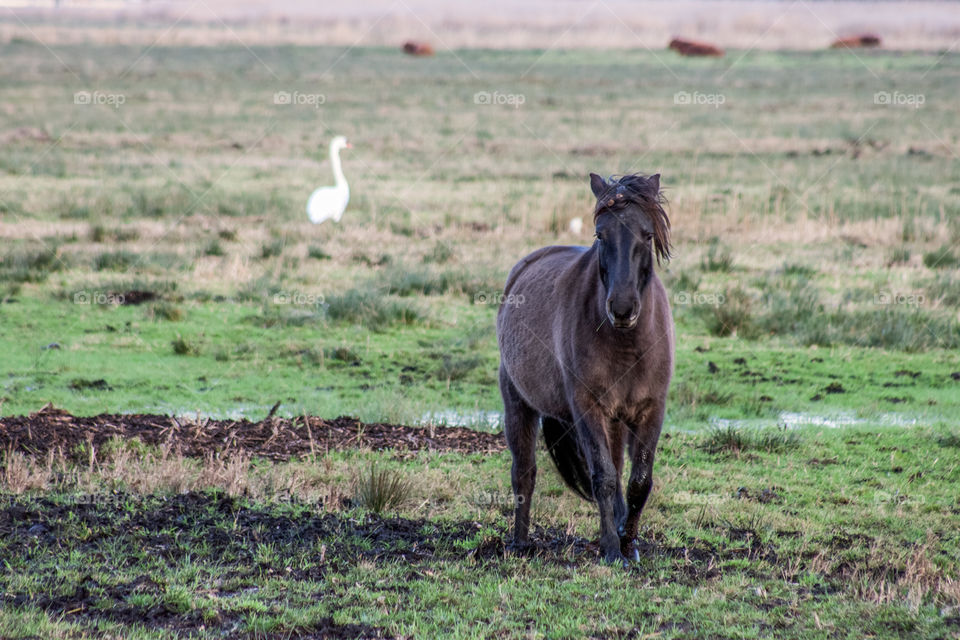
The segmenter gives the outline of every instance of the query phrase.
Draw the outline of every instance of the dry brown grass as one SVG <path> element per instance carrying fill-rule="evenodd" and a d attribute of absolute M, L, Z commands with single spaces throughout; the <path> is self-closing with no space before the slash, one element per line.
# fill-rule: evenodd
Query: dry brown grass
<path fill-rule="evenodd" d="M 928 530 L 926 541 L 904 548 L 896 548 L 874 541 L 871 545 L 863 562 L 838 561 L 836 551 L 821 549 L 806 564 L 799 559 L 789 560 L 783 571 L 785 579 L 791 579 L 805 568 L 820 574 L 838 577 L 851 589 L 858 599 L 878 605 L 903 602 L 916 612 L 923 603 L 931 602 L 940 607 L 960 607 L 960 578 L 947 575 L 931 560 L 931 552 L 937 545 L 936 534 Z"/>

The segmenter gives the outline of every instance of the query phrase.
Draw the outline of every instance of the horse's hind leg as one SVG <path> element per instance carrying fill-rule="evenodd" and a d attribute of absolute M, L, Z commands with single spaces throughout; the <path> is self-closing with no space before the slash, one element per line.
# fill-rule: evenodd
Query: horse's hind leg
<path fill-rule="evenodd" d="M 625 556 L 638 560 L 638 555 L 634 542 L 637 535 L 639 518 L 653 486 L 653 466 L 656 448 L 662 426 L 665 405 L 661 402 L 652 406 L 636 429 L 631 449 L 632 459 L 632 467 L 626 493 L 628 512 L 625 524 L 621 532 L 621 549 Z"/>
<path fill-rule="evenodd" d="M 536 478 L 536 464 L 535 451 L 537 427 L 539 414 L 524 401 L 502 365 L 500 369 L 500 388 L 505 407 L 504 428 L 507 443 L 513 458 L 511 475 L 515 513 L 513 543 L 509 546 L 514 550 L 521 550 L 529 546 L 530 507 Z"/>

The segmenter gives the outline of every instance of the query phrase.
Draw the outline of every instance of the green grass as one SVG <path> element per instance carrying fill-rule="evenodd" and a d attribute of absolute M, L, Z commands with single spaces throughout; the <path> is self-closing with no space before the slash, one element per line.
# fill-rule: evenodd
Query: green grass
<path fill-rule="evenodd" d="M 47 74 L 50 51 L 17 40 L 0 46 L 12 80 L 0 92 L 12 109 L 9 128 L 43 125 L 51 139 L 82 129 L 84 140 L 66 137 L 49 149 L 32 138 L 17 139 L 0 152 L 0 208 L 15 221 L 0 267 L 5 373 L 2 412 L 28 413 L 51 401 L 72 411 L 157 409 L 255 415 L 281 399 L 284 414 L 310 410 L 377 418 L 417 418 L 433 411 L 498 411 L 495 338 L 489 331 L 466 349 L 455 347 L 460 336 L 493 324 L 496 296 L 512 263 L 536 246 L 590 241 L 566 232 L 568 219 L 590 213 L 587 172 L 662 171 L 674 232 L 674 260 L 661 271 L 672 293 L 696 296 L 689 305 L 673 300 L 680 351 L 676 382 L 686 386 L 701 363 L 690 359 L 693 346 L 776 353 L 816 347 L 827 362 L 837 350 L 880 363 L 890 353 L 917 353 L 913 368 L 960 369 L 954 294 L 956 225 L 940 213 L 960 208 L 959 170 L 929 131 L 948 137 L 959 127 L 948 86 L 960 64 L 958 55 L 871 52 L 863 61 L 830 53 L 745 52 L 731 68 L 641 51 L 621 51 L 615 61 L 596 52 L 463 51 L 415 64 L 387 49 L 261 48 L 152 48 L 62 45 L 53 49 L 72 68 L 92 68 L 128 98 L 119 110 L 72 104 L 78 78 Z M 324 147 L 332 133 L 345 133 L 356 145 L 342 154 L 353 197 L 340 224 L 309 225 L 301 209 L 311 190 L 330 181 Z M 877 81 L 864 64 L 883 80 L 922 71 L 923 110 L 918 114 L 878 106 L 864 97 Z M 302 90 L 303 72 L 334 64 L 321 113 L 273 103 L 274 90 Z M 714 391 L 754 415 L 768 410 L 756 398 L 774 397 L 769 410 L 807 410 L 781 401 L 782 391 L 726 378 Z M 69 395 L 56 383 L 102 366 L 112 373 L 110 394 Z M 150 308 L 73 304 L 78 291 L 107 302 L 132 289 L 155 291 L 163 298 Z M 526 95 L 521 110 L 476 104 L 473 94 L 493 89 Z M 721 110 L 675 103 L 677 88 L 725 94 Z M 333 375 L 323 351 L 345 345 L 362 356 L 362 365 Z M 896 409 L 925 416 L 953 404 L 923 405 L 915 396 Z M 202 347 L 164 367 L 177 337 Z M 883 293 L 897 301 L 924 296 L 921 304 L 877 305 Z M 861 406 L 858 393 L 835 399 L 854 411 Z M 137 145 L 116 132 L 136 131 Z M 41 350 L 55 340 L 69 349 Z M 722 402 L 700 416 L 724 412 Z M 384 84 L 381 69 L 398 84 Z"/>
<path fill-rule="evenodd" d="M 955 632 L 960 567 L 953 524 L 960 470 L 956 433 L 943 426 L 910 430 L 867 426 L 841 429 L 699 433 L 668 432 L 658 451 L 655 489 L 643 517 L 641 562 L 626 570 L 604 565 L 583 545 L 597 534 L 594 507 L 567 492 L 543 452 L 533 507 L 536 540 L 555 545 L 532 558 L 503 555 L 510 505 L 487 497 L 509 493 L 509 456 L 355 451 L 327 453 L 323 461 L 240 461 L 237 469 L 251 484 L 227 487 L 225 470 L 196 474 L 199 483 L 183 494 L 168 487 L 175 474 L 153 471 L 137 476 L 138 490 L 122 484 L 130 461 L 119 447 L 98 462 L 98 470 L 50 474 L 54 484 L 45 495 L 6 495 L 0 517 L 6 528 L 0 544 L 6 570 L 0 574 L 0 588 L 20 605 L 0 604 L 0 629 L 9 638 L 41 633 L 57 638 L 99 627 L 155 639 L 190 629 L 198 638 L 217 637 L 229 628 L 242 632 L 307 633 L 332 617 L 334 624 L 370 625 L 392 635 L 471 637 L 576 637 L 645 632 L 668 638 L 729 636 L 825 637 L 948 637 Z M 332 496 L 353 494 L 360 468 L 361 486 L 377 486 L 369 509 L 339 506 Z M 375 513 L 396 480 L 406 487 L 383 519 Z M 259 476 L 257 498 L 241 497 Z M 97 608 L 73 606 L 85 593 Z M 136 631 L 122 616 L 139 621 Z M 144 615 L 159 606 L 163 615 Z"/>
<path fill-rule="evenodd" d="M 70 45 L 43 47 L 18 39 L 0 45 L 5 144 L 0 149 L 0 374 L 0 413 L 28 414 L 50 403 L 80 415 L 151 412 L 262 419 L 271 411 L 408 423 L 450 410 L 469 416 L 500 409 L 494 304 L 510 266 L 537 246 L 591 242 L 566 230 L 571 217 L 591 218 L 587 173 L 662 172 L 673 229 L 673 261 L 659 269 L 671 295 L 677 334 L 676 368 L 656 470 L 657 486 L 641 524 L 645 550 L 640 565 L 625 571 L 599 565 L 584 546 L 596 533 L 594 508 L 567 493 L 541 453 L 533 517 L 542 541 L 554 542 L 545 558 L 500 557 L 510 515 L 509 456 L 354 451 L 283 463 L 227 457 L 182 462 L 171 452 L 123 448 L 81 467 L 3 455 L 4 516 L 0 517 L 0 637 L 282 637 L 321 633 L 331 625 L 370 625 L 393 635 L 419 637 L 951 637 L 957 635 L 957 513 L 960 376 L 957 276 L 960 166 L 950 145 L 960 134 L 955 94 L 960 54 L 731 51 L 724 61 L 689 60 L 648 51 L 460 51 L 414 61 L 386 48 Z M 332 181 L 324 150 L 335 133 L 349 136 L 355 147 L 342 155 L 352 199 L 342 222 L 309 225 L 302 209 L 312 189 Z M 906 111 L 872 102 L 894 82 L 925 95 L 923 109 Z M 74 104 L 72 94 L 101 86 L 128 98 L 119 109 Z M 320 109 L 274 104 L 273 94 L 321 88 L 327 98 Z M 680 90 L 725 95 L 721 108 L 676 104 Z M 480 91 L 525 95 L 521 109 L 477 104 Z M 392 478 L 411 483 L 407 499 L 381 501 Z M 157 294 L 143 305 L 121 304 L 132 291 Z M 41 126 L 53 145 L 15 132 Z M 43 480 L 35 490 L 17 483 L 18 473 Z M 76 507 L 81 495 L 98 496 L 91 508 Z"/>

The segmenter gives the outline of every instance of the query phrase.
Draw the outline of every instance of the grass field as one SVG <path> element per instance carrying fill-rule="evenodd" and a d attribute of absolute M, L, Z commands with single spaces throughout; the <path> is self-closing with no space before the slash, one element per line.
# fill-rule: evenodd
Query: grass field
<path fill-rule="evenodd" d="M 32 413 L 49 403 L 78 415 L 117 412 L 246 417 L 318 415 L 410 424 L 444 417 L 483 428 L 500 409 L 494 315 L 505 272 L 524 254 L 547 243 L 589 243 L 567 231 L 569 219 L 590 213 L 589 173 L 662 172 L 674 231 L 674 260 L 660 272 L 671 295 L 677 329 L 677 361 L 652 501 L 641 521 L 645 558 L 628 572 L 597 564 L 588 542 L 597 532 L 593 507 L 566 493 L 544 458 L 534 507 L 541 552 L 537 559 L 503 557 L 509 497 L 509 455 L 346 451 L 304 460 L 190 459 L 127 442 L 91 454 L 88 462 L 3 452 L 1 637 L 287 637 L 292 635 L 516 637 L 959 637 L 958 580 L 960 306 L 960 117 L 954 105 L 960 54 L 731 51 L 723 61 L 679 59 L 660 51 L 456 51 L 421 60 L 376 48 L 46 46 L 18 39 L 0 51 L 0 355 L 0 416 Z M 309 225 L 302 207 L 313 188 L 331 182 L 325 148 L 332 134 L 348 135 L 355 147 L 342 155 L 353 198 L 341 224 Z M 374 465 L 410 486 L 384 507 L 362 498 Z"/>

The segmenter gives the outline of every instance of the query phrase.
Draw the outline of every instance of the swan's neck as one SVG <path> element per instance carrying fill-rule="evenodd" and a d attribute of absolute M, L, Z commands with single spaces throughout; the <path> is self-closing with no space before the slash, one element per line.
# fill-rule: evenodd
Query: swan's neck
<path fill-rule="evenodd" d="M 345 177 L 342 170 L 338 149 L 330 149 L 330 157 L 336 186 L 342 187 L 347 185 Z"/>

